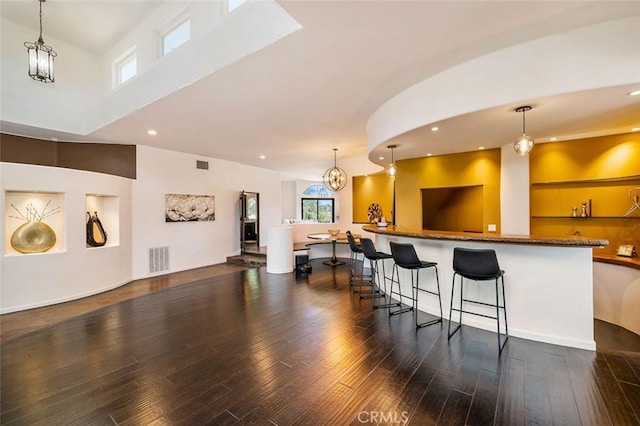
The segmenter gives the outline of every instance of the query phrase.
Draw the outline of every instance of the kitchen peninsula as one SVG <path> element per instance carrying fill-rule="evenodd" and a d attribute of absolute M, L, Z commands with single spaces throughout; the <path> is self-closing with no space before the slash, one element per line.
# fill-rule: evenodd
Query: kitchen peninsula
<path fill-rule="evenodd" d="M 495 249 L 501 267 L 505 272 L 505 285 L 510 335 L 537 341 L 591 350 L 595 350 L 593 331 L 593 248 L 605 247 L 609 241 L 576 236 L 568 237 L 542 237 L 527 235 L 504 235 L 493 233 L 472 233 L 424 230 L 399 226 L 379 227 L 375 225 L 364 225 L 362 230 L 376 234 L 376 245 L 379 251 L 389 252 L 389 241 L 413 243 L 421 260 L 438 262 L 444 316 L 448 319 L 451 296 L 453 247 Z M 465 291 L 474 293 L 473 299 L 490 301 L 495 298 L 492 284 L 465 282 Z M 495 321 L 484 318 L 463 315 L 463 323 L 495 332 Z M 438 311 L 436 300 L 422 297 L 418 309 L 433 315 Z M 431 286 L 433 278 L 426 274 L 420 277 L 420 286 Z M 409 281 L 408 277 L 401 277 L 404 294 L 410 294 Z"/>

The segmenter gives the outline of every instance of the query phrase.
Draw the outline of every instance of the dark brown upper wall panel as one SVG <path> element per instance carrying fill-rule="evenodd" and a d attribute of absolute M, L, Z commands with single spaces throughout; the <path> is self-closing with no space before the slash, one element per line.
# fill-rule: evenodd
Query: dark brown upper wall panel
<path fill-rule="evenodd" d="M 135 145 L 123 145 L 109 144 L 58 142 L 58 166 L 61 167 L 92 171 L 126 177 L 132 179 L 136 179 L 136 149 Z"/>
<path fill-rule="evenodd" d="M 89 143 L 53 142 L 4 134 L 0 134 L 0 161 L 18 163 L 51 166 L 96 172 L 120 176 L 132 179 L 136 179 L 136 145 L 128 145 Z"/>
<path fill-rule="evenodd" d="M 0 161 L 6 162 L 30 164 L 48 166 L 57 166 L 57 148 L 56 143 L 42 140 L 23 137 L 5 134 L 0 134 Z"/>

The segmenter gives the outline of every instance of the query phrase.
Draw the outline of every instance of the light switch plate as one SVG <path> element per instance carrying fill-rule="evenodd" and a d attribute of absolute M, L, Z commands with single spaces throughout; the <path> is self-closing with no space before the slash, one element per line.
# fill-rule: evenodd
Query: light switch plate
<path fill-rule="evenodd" d="M 497 229 L 496 224 L 488 224 L 488 232 L 496 232 Z"/>

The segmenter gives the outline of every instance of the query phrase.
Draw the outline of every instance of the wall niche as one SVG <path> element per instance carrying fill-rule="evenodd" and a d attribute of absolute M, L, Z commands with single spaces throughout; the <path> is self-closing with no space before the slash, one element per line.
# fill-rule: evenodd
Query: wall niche
<path fill-rule="evenodd" d="M 5 191 L 5 255 L 29 255 L 62 252 L 66 250 L 65 208 L 65 194 L 57 192 L 17 191 Z"/>
<path fill-rule="evenodd" d="M 98 194 L 86 194 L 85 201 L 86 212 L 85 221 L 86 225 L 91 217 L 97 217 L 104 230 L 106 241 L 104 245 L 91 245 L 87 237 L 86 247 L 92 249 L 103 247 L 110 247 L 120 245 L 119 234 L 120 236 L 119 227 L 120 223 L 119 216 L 119 197 L 110 195 Z M 94 239 L 100 241 L 99 231 L 97 229 L 97 225 L 93 224 Z"/>
<path fill-rule="evenodd" d="M 470 186 L 463 186 L 439 188 L 421 188 L 422 210 L 423 219 L 422 229 L 449 231 L 483 233 L 483 185 L 474 185 Z"/>

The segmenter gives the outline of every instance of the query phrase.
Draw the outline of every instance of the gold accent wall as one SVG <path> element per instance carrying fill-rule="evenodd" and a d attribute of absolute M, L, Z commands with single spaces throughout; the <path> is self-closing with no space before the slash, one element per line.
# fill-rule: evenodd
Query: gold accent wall
<path fill-rule="evenodd" d="M 396 204 L 397 210 L 396 221 L 398 225 L 416 228 L 422 228 L 422 211 L 421 190 L 427 188 L 438 188 L 483 185 L 483 205 L 466 205 L 463 215 L 482 215 L 482 229 L 486 232 L 488 224 L 496 224 L 498 234 L 500 230 L 500 175 L 501 153 L 500 149 L 485 150 L 397 161 L 398 173 L 396 180 Z"/>
<path fill-rule="evenodd" d="M 628 195 L 631 188 L 640 187 L 640 133 L 623 134 L 551 143 L 537 144 L 531 154 L 530 160 L 531 234 L 545 236 L 567 236 L 579 232 L 582 236 L 608 239 L 610 243 L 606 248 L 596 250 L 596 254 L 615 254 L 620 244 L 632 244 L 640 248 L 640 212 L 636 211 L 631 219 L 623 217 L 632 205 Z M 578 217 L 581 213 L 582 200 L 591 205 L 589 218 L 571 218 L 572 209 L 576 206 Z"/>
<path fill-rule="evenodd" d="M 458 205 L 458 213 L 454 222 L 448 221 L 446 225 L 461 229 L 486 230 L 488 224 L 495 224 L 500 233 L 500 164 L 501 158 L 500 149 L 487 150 L 397 161 L 398 173 L 396 177 L 396 224 L 403 226 L 421 229 L 423 224 L 422 189 L 482 186 L 476 193 L 481 197 L 473 197 L 475 201 Z M 353 177 L 353 222 L 367 222 L 367 208 L 372 201 L 381 205 L 388 220 L 391 220 L 391 209 L 393 193 L 393 181 L 385 173 L 375 175 Z"/>
<path fill-rule="evenodd" d="M 370 223 L 367 215 L 369 206 L 373 203 L 377 203 L 381 206 L 383 214 L 390 223 L 392 218 L 393 179 L 384 172 L 365 176 L 354 176 L 352 180 L 353 188 L 352 200 L 353 206 L 353 223 Z"/>

